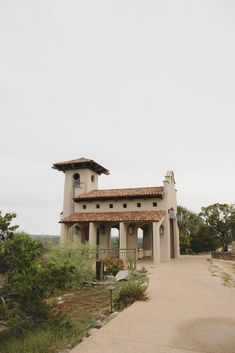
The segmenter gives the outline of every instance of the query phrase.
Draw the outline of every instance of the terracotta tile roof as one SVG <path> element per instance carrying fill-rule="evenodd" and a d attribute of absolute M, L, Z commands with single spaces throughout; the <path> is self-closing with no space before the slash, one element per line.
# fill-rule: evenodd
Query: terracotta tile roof
<path fill-rule="evenodd" d="M 141 198 L 145 198 L 162 197 L 164 189 L 163 187 L 143 187 L 141 188 L 135 188 L 117 189 L 95 190 L 92 191 L 87 193 L 84 193 L 75 198 L 74 197 L 74 201 L 89 201 L 93 200 L 114 199 L 120 199 L 127 198 L 125 199 Z"/>
<path fill-rule="evenodd" d="M 128 222 L 148 221 L 157 222 L 161 220 L 164 216 L 166 212 L 162 210 L 156 211 L 140 211 L 118 212 L 91 212 L 75 213 L 61 220 L 60 223 L 66 223 L 87 222 L 125 222 L 130 221 Z"/>
<path fill-rule="evenodd" d="M 63 171 L 77 169 L 83 169 L 87 168 L 92 170 L 99 174 L 103 174 L 101 173 L 108 175 L 109 173 L 109 171 L 105 168 L 91 159 L 89 159 L 82 157 L 82 158 L 71 160 L 60 162 L 54 163 L 52 167 L 54 169 L 58 169 L 56 170 Z"/>

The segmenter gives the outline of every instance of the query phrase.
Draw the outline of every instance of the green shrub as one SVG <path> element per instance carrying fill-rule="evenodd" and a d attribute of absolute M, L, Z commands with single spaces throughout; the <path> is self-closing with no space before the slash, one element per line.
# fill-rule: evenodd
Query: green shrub
<path fill-rule="evenodd" d="M 128 269 L 132 271 L 133 271 L 135 267 L 134 264 L 134 256 L 128 256 L 127 260 L 128 262 Z"/>
<path fill-rule="evenodd" d="M 107 258 L 104 259 L 105 271 L 104 270 L 105 275 L 111 275 L 115 276 L 119 271 L 124 269 L 125 267 L 124 263 L 122 259 L 112 258 L 107 257 Z"/>
<path fill-rule="evenodd" d="M 44 302 L 49 292 L 45 284 L 46 270 L 41 264 L 40 259 L 42 248 L 41 242 L 30 238 L 26 233 L 17 233 L 12 236 L 0 241 L 0 259 L 2 278 L 3 280 L 0 289 L 0 319 L 5 320 L 8 326 L 22 328 L 37 321 L 49 316 L 48 305 Z"/>
<path fill-rule="evenodd" d="M 82 285 L 83 282 L 91 282 L 94 276 L 94 271 L 91 260 L 95 258 L 97 251 L 96 247 L 92 247 L 88 244 L 78 243 L 67 243 L 63 244 L 60 244 L 54 247 L 48 255 L 46 260 L 48 269 L 49 277 L 48 286 L 51 282 L 54 287 L 61 289 L 76 288 Z"/>
<path fill-rule="evenodd" d="M 135 302 L 136 301 L 142 301 L 147 299 L 145 292 L 147 291 L 148 283 L 145 277 L 145 281 L 132 281 L 124 283 L 118 290 L 114 297 L 114 304 L 115 308 L 119 311 Z"/>

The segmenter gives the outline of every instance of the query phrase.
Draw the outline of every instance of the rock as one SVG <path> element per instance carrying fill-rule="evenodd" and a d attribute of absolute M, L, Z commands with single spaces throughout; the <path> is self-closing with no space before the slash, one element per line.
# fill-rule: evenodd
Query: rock
<path fill-rule="evenodd" d="M 106 275 L 107 282 L 108 281 L 115 281 L 115 277 L 111 275 Z"/>
<path fill-rule="evenodd" d="M 131 273 L 127 270 L 120 270 L 115 277 L 116 281 L 127 280 L 128 280 L 128 278 L 130 274 Z"/>
<path fill-rule="evenodd" d="M 75 294 L 73 293 L 66 293 L 68 294 L 64 294 L 63 297 L 72 296 Z"/>
<path fill-rule="evenodd" d="M 94 326 L 94 328 L 99 329 L 103 326 L 103 324 L 101 320 L 97 320 Z"/>
<path fill-rule="evenodd" d="M 65 301 L 61 300 L 60 301 L 59 300 L 57 304 L 60 305 L 64 303 L 64 302 Z"/>

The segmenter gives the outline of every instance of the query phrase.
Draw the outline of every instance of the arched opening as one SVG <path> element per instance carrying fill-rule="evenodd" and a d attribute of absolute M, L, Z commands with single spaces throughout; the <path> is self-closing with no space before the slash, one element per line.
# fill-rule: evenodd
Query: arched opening
<path fill-rule="evenodd" d="M 137 230 L 138 244 L 138 249 L 143 250 L 143 230 L 142 228 L 138 228 Z"/>
<path fill-rule="evenodd" d="M 120 239 L 119 231 L 119 227 L 118 226 L 115 226 L 111 227 L 111 249 L 119 249 Z"/>
<path fill-rule="evenodd" d="M 143 259 L 144 255 L 144 233 L 142 228 L 138 228 L 137 231 L 137 240 L 138 256 L 138 260 L 139 260 Z"/>

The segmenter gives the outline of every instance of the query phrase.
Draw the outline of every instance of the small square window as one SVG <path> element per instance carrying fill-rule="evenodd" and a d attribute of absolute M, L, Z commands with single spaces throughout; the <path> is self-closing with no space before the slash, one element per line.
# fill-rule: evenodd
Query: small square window
<path fill-rule="evenodd" d="M 141 203 L 137 203 L 137 207 L 141 207 Z"/>
<path fill-rule="evenodd" d="M 123 204 L 123 208 L 127 208 L 127 204 L 125 204 L 127 203 Z"/>
<path fill-rule="evenodd" d="M 153 202 L 153 207 L 157 207 L 157 202 Z"/>
<path fill-rule="evenodd" d="M 113 208 L 113 204 L 109 204 L 109 208 Z"/>
<path fill-rule="evenodd" d="M 81 206 L 84 208 L 82 209 L 86 209 L 86 205 Z"/>
<path fill-rule="evenodd" d="M 100 205 L 98 204 L 96 204 L 96 208 L 99 209 L 100 207 Z"/>

